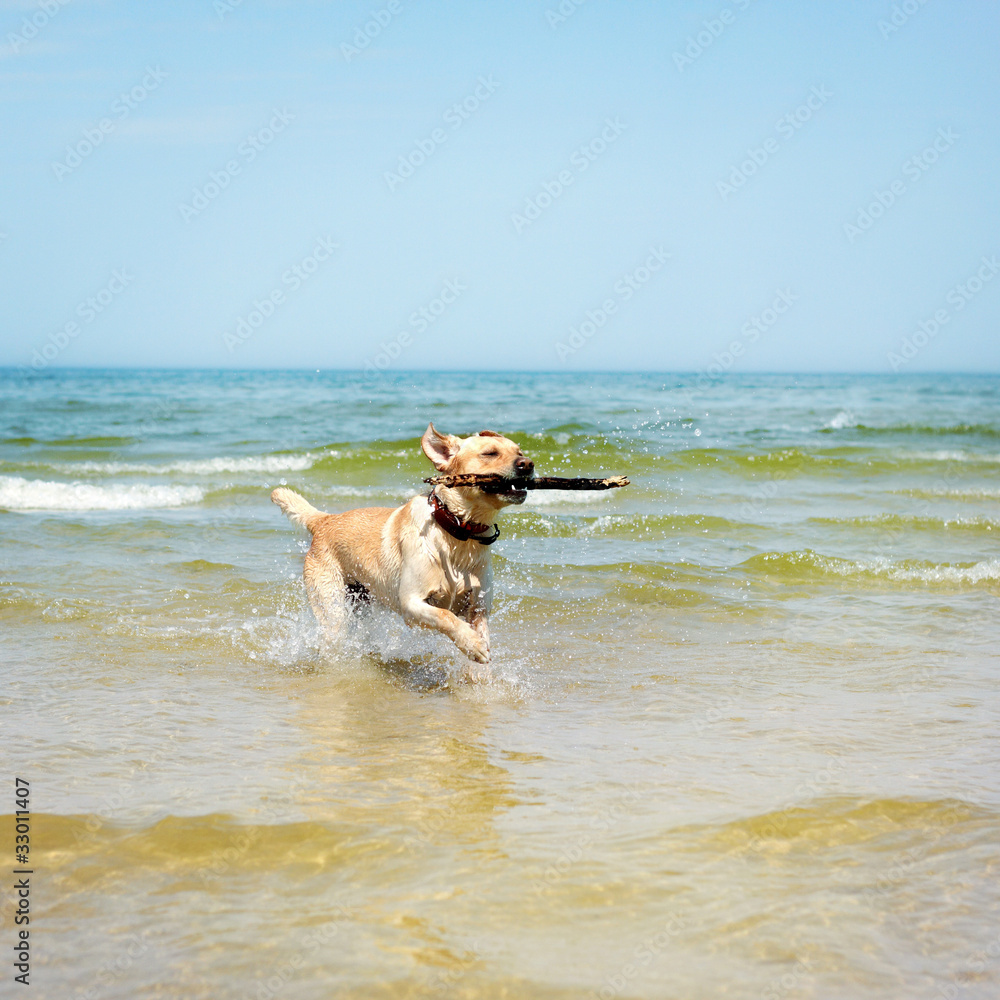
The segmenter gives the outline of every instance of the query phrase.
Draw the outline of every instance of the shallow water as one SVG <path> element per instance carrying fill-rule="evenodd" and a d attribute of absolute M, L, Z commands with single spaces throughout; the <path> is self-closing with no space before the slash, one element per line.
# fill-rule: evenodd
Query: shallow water
<path fill-rule="evenodd" d="M 62 373 L 24 378 L 8 370 L 0 383 L 0 620 L 3 630 L 5 760 L 32 785 L 32 996 L 42 997 L 684 997 L 993 997 L 1000 993 L 1000 770 L 997 752 L 1000 565 L 1000 379 L 981 377 L 748 376 L 715 381 L 671 375 L 403 375 L 375 380 L 342 373 Z M 267 500 L 270 488 L 287 482 L 327 511 L 403 502 L 430 472 L 417 441 L 429 418 L 447 432 L 499 429 L 520 441 L 543 474 L 630 474 L 632 487 L 604 494 L 537 494 L 505 513 L 495 555 L 494 680 L 482 686 L 457 683 L 462 659 L 446 641 L 378 614 L 355 624 L 336 655 L 325 659 L 299 583 L 305 539 Z M 3 947 L 14 941 L 7 907 Z"/>

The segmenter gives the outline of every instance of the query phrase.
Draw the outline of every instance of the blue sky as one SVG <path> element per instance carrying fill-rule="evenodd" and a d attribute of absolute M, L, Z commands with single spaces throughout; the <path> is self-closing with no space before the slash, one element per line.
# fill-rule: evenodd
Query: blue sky
<path fill-rule="evenodd" d="M 212 0 L 147 3 L 0 3 L 0 72 L 3 119 L 0 203 L 0 365 L 362 368 L 649 369 L 704 371 L 1000 371 L 1000 120 L 1000 9 L 993 2 L 796 2 L 776 0 L 688 3 L 582 0 L 327 3 Z"/>

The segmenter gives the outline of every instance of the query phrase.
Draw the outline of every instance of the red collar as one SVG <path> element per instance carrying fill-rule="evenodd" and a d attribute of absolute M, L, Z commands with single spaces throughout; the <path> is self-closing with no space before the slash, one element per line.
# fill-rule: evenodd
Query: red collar
<path fill-rule="evenodd" d="M 494 533 L 488 538 L 477 537 L 490 531 L 490 525 L 473 522 L 464 522 L 446 506 L 433 490 L 427 497 L 435 520 L 442 528 L 459 541 L 473 539 L 483 545 L 490 545 L 499 538 L 500 530 L 498 525 L 494 525 Z"/>

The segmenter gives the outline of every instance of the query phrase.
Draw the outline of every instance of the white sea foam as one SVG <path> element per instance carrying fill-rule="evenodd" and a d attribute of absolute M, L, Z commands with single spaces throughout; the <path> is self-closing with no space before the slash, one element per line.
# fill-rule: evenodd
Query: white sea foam
<path fill-rule="evenodd" d="M 944 497 L 973 502 L 980 501 L 990 501 L 1000 499 L 1000 489 L 969 487 L 971 488 L 939 489 L 931 488 L 927 489 L 915 488 L 891 491 L 897 494 L 925 498 L 940 498 Z"/>
<path fill-rule="evenodd" d="M 311 468 L 319 456 L 306 453 L 301 455 L 273 455 L 238 457 L 220 457 L 198 460 L 184 460 L 161 464 L 151 463 L 106 462 L 52 463 L 45 467 L 69 474 L 101 474 L 106 475 L 129 474 L 162 475 L 178 473 L 192 475 L 205 475 L 252 472 L 277 473 L 288 471 L 302 471 Z"/>
<path fill-rule="evenodd" d="M 334 498 L 349 497 L 356 497 L 377 500 L 381 504 L 397 506 L 421 492 L 417 490 L 403 488 L 342 486 L 323 486 L 317 490 L 309 492 L 309 498 L 318 502 L 324 497 Z"/>
<path fill-rule="evenodd" d="M 910 457 L 919 460 L 994 464 L 1000 462 L 1000 455 L 994 455 L 957 450 L 952 450 L 938 449 L 940 450 L 912 452 Z"/>
<path fill-rule="evenodd" d="M 831 429 L 841 429 L 854 425 L 854 420 L 853 416 L 849 411 L 841 410 L 829 421 L 823 427 Z"/>
<path fill-rule="evenodd" d="M 922 568 L 894 567 L 888 571 L 887 575 L 896 580 L 913 580 L 934 583 L 953 583 L 976 584 L 984 582 L 1000 580 L 1000 559 L 990 559 L 981 561 L 969 566 L 940 565 Z"/>
<path fill-rule="evenodd" d="M 552 491 L 534 490 L 530 492 L 524 507 L 566 506 L 587 505 L 609 500 L 612 496 L 613 490 L 592 490 Z"/>
<path fill-rule="evenodd" d="M 116 484 L 101 486 L 76 482 L 72 483 L 30 480 L 15 476 L 0 476 L 0 509 L 19 511 L 44 511 L 128 510 L 179 506 L 200 502 L 204 492 L 195 486 L 173 486 L 138 484 Z"/>
<path fill-rule="evenodd" d="M 539 440 L 544 440 L 548 435 L 554 440 L 556 444 L 564 446 L 569 443 L 571 437 L 569 433 L 563 432 L 543 432 L 535 432 L 529 435 L 532 438 Z"/>
<path fill-rule="evenodd" d="M 943 564 L 926 566 L 914 566 L 900 565 L 883 557 L 874 560 L 856 561 L 825 559 L 821 562 L 822 568 L 843 576 L 852 576 L 859 572 L 867 573 L 897 581 L 911 581 L 929 583 L 972 584 L 1000 580 L 1000 559 L 995 558 L 981 561 L 969 566 Z"/>

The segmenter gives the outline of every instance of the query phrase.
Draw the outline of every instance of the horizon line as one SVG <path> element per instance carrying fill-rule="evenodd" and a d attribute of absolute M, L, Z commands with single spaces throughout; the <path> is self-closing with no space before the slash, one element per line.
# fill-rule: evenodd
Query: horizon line
<path fill-rule="evenodd" d="M 912 376 L 959 375 L 970 377 L 994 377 L 1000 375 L 1000 371 L 971 371 L 960 369 L 932 369 L 902 372 L 867 369 L 829 369 L 745 370 L 710 374 L 703 369 L 621 369 L 477 368 L 436 368 L 380 369 L 373 376 L 368 369 L 360 367 L 315 367 L 311 366 L 279 367 L 257 366 L 253 367 L 164 365 L 94 365 L 48 366 L 38 371 L 25 364 L 0 364 L 0 372 L 13 372 L 24 375 L 41 376 L 48 374 L 80 372 L 183 372 L 282 373 L 337 373 L 365 375 L 372 381 L 385 377 L 419 374 L 462 374 L 485 375 L 520 374 L 555 375 L 678 375 L 707 377 L 714 381 L 743 376 L 810 376 L 833 375 L 870 376 L 899 378 Z"/>

